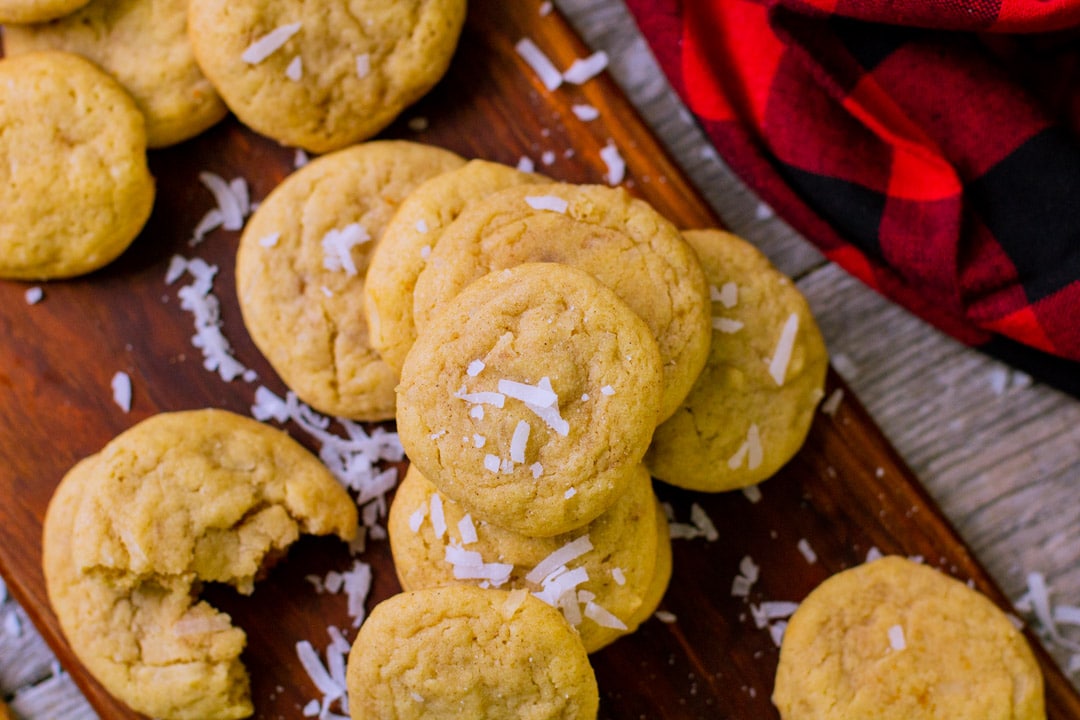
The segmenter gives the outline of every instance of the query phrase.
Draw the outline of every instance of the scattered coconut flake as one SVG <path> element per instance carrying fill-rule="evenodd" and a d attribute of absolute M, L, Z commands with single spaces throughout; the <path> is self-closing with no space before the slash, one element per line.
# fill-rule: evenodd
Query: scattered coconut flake
<path fill-rule="evenodd" d="M 740 573 L 746 577 L 752 583 L 756 582 L 759 577 L 760 569 L 750 556 L 744 556 L 740 561 Z"/>
<path fill-rule="evenodd" d="M 352 568 L 343 574 L 345 592 L 347 596 L 347 612 L 352 620 L 352 625 L 355 629 L 362 624 L 366 613 L 364 605 L 371 588 L 372 574 L 370 565 L 356 559 Z"/>
<path fill-rule="evenodd" d="M 570 83 L 579 85 L 583 84 L 605 70 L 609 61 L 608 55 L 603 51 L 597 51 L 586 58 L 575 60 L 571 65 L 562 75 L 563 80 Z"/>
<path fill-rule="evenodd" d="M 321 704 L 317 699 L 312 699 L 306 704 L 302 710 L 303 717 L 316 717 L 320 712 Z"/>
<path fill-rule="evenodd" d="M 539 10 L 539 14 L 541 17 L 545 17 L 551 13 L 553 9 L 553 3 L 547 0 L 546 0 L 540 4 Z"/>
<path fill-rule="evenodd" d="M 429 257 L 432 249 L 430 245 L 425 245 L 420 248 L 420 255 L 422 259 L 426 261 Z"/>
<path fill-rule="evenodd" d="M 333 296 L 333 292 L 330 288 L 325 285 L 320 285 L 320 289 L 324 295 L 324 296 L 328 298 Z"/>
<path fill-rule="evenodd" d="M 534 42 L 527 38 L 523 38 L 515 44 L 515 50 L 537 75 L 546 89 L 552 91 L 559 87 L 563 81 L 563 76 Z"/>
<path fill-rule="evenodd" d="M 193 231 L 192 237 L 189 241 L 189 246 L 193 247 L 201 243 L 208 233 L 222 226 L 224 222 L 224 216 L 221 210 L 217 208 L 211 208 L 200 220 Z"/>
<path fill-rule="evenodd" d="M 255 403 L 251 409 L 252 416 L 256 419 L 264 422 L 271 418 L 282 423 L 286 422 L 289 417 L 288 405 L 285 401 L 263 386 L 259 386 L 255 392 Z"/>
<path fill-rule="evenodd" d="M 426 234 L 429 230 L 429 227 L 425 219 L 419 219 L 415 224 L 416 231 L 422 234 Z"/>
<path fill-rule="evenodd" d="M 118 371 L 113 376 L 111 382 L 112 393 L 114 402 L 126 413 L 130 412 L 132 399 L 132 385 L 130 377 L 126 372 Z"/>
<path fill-rule="evenodd" d="M 214 196 L 217 207 L 221 214 L 221 224 L 224 229 L 233 231 L 242 229 L 245 215 L 243 199 L 237 196 L 232 186 L 220 176 L 211 172 L 205 171 L 198 174 L 199 180 Z"/>
<path fill-rule="evenodd" d="M 624 180 L 626 167 L 625 162 L 618 149 L 610 140 L 607 145 L 599 151 L 600 157 L 604 161 L 607 168 L 605 175 L 605 179 L 609 185 L 614 186 L 620 183 Z"/>
<path fill-rule="evenodd" d="M 260 37 L 247 47 L 241 56 L 242 60 L 250 64 L 258 64 L 282 47 L 287 41 L 301 29 L 301 23 L 297 22 L 278 27 L 272 31 Z"/>
<path fill-rule="evenodd" d="M 759 485 L 752 485 L 742 488 L 742 493 L 750 502 L 755 504 L 761 501 L 762 495 Z"/>
<path fill-rule="evenodd" d="M 496 455 L 488 453 L 490 454 L 486 454 L 483 462 L 485 469 L 493 473 L 498 473 L 501 466 L 500 458 Z"/>
<path fill-rule="evenodd" d="M 557 196 L 548 195 L 542 196 L 526 196 L 524 201 L 532 208 L 538 210 L 546 210 L 565 214 L 568 209 L 568 201 Z"/>
<path fill-rule="evenodd" d="M 559 607 L 563 600 L 576 601 L 576 588 L 589 579 L 587 570 L 584 566 L 569 570 L 564 566 L 562 566 L 541 581 L 542 589 L 532 594 L 539 599 L 554 607 Z M 577 610 L 576 606 L 573 610 Z"/>
<path fill-rule="evenodd" d="M 277 231 L 259 239 L 258 244 L 265 248 L 270 248 L 274 247 L 278 244 L 281 234 Z"/>
<path fill-rule="evenodd" d="M 430 514 L 432 526 L 435 533 L 436 538 L 442 538 L 445 533 L 447 528 L 442 500 L 438 493 L 432 493 L 430 500 Z"/>
<path fill-rule="evenodd" d="M 691 521 L 707 540 L 711 542 L 718 539 L 719 535 L 714 524 L 703 508 L 697 503 L 691 504 Z"/>
<path fill-rule="evenodd" d="M 44 292 L 42 288 L 37 286 L 27 289 L 24 295 L 25 301 L 28 305 L 34 305 L 40 302 L 44 296 Z"/>
<path fill-rule="evenodd" d="M 712 326 L 714 330 L 727 334 L 733 334 L 744 328 L 744 322 L 728 318 L 712 317 Z"/>
<path fill-rule="evenodd" d="M 542 475 L 543 471 L 543 467 L 541 463 L 537 462 L 530 465 L 530 469 L 535 480 L 537 479 Z"/>
<path fill-rule="evenodd" d="M 749 428 L 747 437 L 748 453 L 747 463 L 750 470 L 755 470 L 763 463 L 763 450 L 758 426 L 752 423 Z"/>
<path fill-rule="evenodd" d="M 471 544 L 478 541 L 478 536 L 471 515 L 467 513 L 458 523 L 459 534 L 463 545 Z"/>
<path fill-rule="evenodd" d="M 485 412 L 482 405 L 476 405 L 471 408 L 469 412 L 469 416 L 477 420 L 483 420 Z"/>
<path fill-rule="evenodd" d="M 345 688 L 337 684 L 330 675 L 311 643 L 305 639 L 296 643 L 296 651 L 301 665 L 315 686 L 324 697 L 330 699 L 337 699 L 345 695 Z"/>
<path fill-rule="evenodd" d="M 614 388 L 610 385 L 604 385 L 600 390 L 601 394 L 607 396 L 611 396 L 615 394 Z"/>
<path fill-rule="evenodd" d="M 476 377 L 485 367 L 485 363 L 481 360 L 477 359 L 470 362 L 466 372 L 469 377 Z"/>
<path fill-rule="evenodd" d="M 798 603 L 787 601 L 763 601 L 758 608 L 766 619 L 771 620 L 789 618 L 799 607 Z"/>
<path fill-rule="evenodd" d="M 173 255 L 168 266 L 165 277 L 165 283 L 170 286 L 183 275 L 187 269 L 188 261 L 180 255 Z"/>
<path fill-rule="evenodd" d="M 498 384 L 498 391 L 504 395 L 521 401 L 527 404 L 543 407 L 551 407 L 557 403 L 558 398 L 555 393 L 542 387 L 504 379 L 499 379 Z"/>
<path fill-rule="evenodd" d="M 371 59 L 370 54 L 365 53 L 363 54 L 357 55 L 355 61 L 357 76 L 362 79 L 367 77 L 371 71 Z"/>
<path fill-rule="evenodd" d="M 774 212 L 770 206 L 763 202 L 759 202 L 755 210 L 755 216 L 757 220 L 766 220 L 771 218 L 774 216 Z"/>
<path fill-rule="evenodd" d="M 505 403 L 505 395 L 501 392 L 492 392 L 488 391 L 472 393 L 468 393 L 463 385 L 453 396 L 473 405 L 484 404 L 492 405 L 497 408 L 503 408 Z"/>
<path fill-rule="evenodd" d="M 1027 575 L 1028 593 L 1032 610 L 1039 622 L 1053 641 L 1059 642 L 1063 639 L 1057 629 L 1053 619 L 1049 594 L 1044 575 L 1038 572 L 1032 572 Z"/>
<path fill-rule="evenodd" d="M 427 509 L 428 505 L 425 503 L 420 506 L 409 516 L 408 525 L 411 531 L 414 533 L 418 532 L 427 514 Z"/>
<path fill-rule="evenodd" d="M 1065 605 L 1057 605 L 1053 610 L 1053 619 L 1055 623 L 1080 626 L 1080 607 Z"/>
<path fill-rule="evenodd" d="M 428 118 L 421 116 L 417 116 L 410 119 L 407 123 L 408 128 L 415 132 L 421 132 L 425 130 L 429 127 L 429 122 Z"/>
<path fill-rule="evenodd" d="M 302 59 L 298 54 L 290 62 L 285 70 L 285 74 L 287 78 L 295 82 L 301 80 L 303 74 Z"/>
<path fill-rule="evenodd" d="M 769 630 L 772 641 L 776 647 L 781 647 L 783 638 L 788 624 L 786 621 L 780 621 L 769 625 Z"/>
<path fill-rule="evenodd" d="M 534 162 L 529 158 L 525 156 L 521 156 L 516 166 L 516 169 L 521 172 L 530 173 L 534 172 L 535 168 Z"/>
<path fill-rule="evenodd" d="M 214 277 L 218 271 L 217 266 L 209 265 L 199 257 L 184 262 L 183 270 L 193 277 L 193 282 L 178 289 L 177 294 L 181 301 L 180 308 L 193 314 L 196 333 L 192 338 L 191 343 L 201 350 L 204 360 L 203 367 L 210 371 L 216 371 L 227 382 L 245 374 L 246 368 L 233 357 L 231 346 L 222 332 L 220 314 L 220 300 L 211 292 Z M 178 266 L 175 262 L 170 264 L 166 279 L 171 278 Z"/>
<path fill-rule="evenodd" d="M 906 642 L 904 632 L 902 626 L 898 625 L 894 625 L 888 628 L 888 637 L 891 648 L 896 651 L 901 651 L 906 649 Z"/>
<path fill-rule="evenodd" d="M 564 499 L 569 499 L 577 494 L 576 488 L 572 487 L 564 491 Z"/>
<path fill-rule="evenodd" d="M 626 631 L 628 629 L 624 622 L 616 616 L 601 606 L 594 602 L 590 601 L 586 605 L 584 612 L 585 617 L 589 618 L 602 627 Z"/>
<path fill-rule="evenodd" d="M 575 116 L 580 120 L 587 122 L 597 119 L 600 114 L 599 110 L 590 104 L 574 104 L 571 109 Z"/>
<path fill-rule="evenodd" d="M 521 420 L 516 426 L 511 439 L 510 448 L 510 460 L 517 463 L 525 463 L 525 453 L 531 428 L 528 422 Z"/>
<path fill-rule="evenodd" d="M 737 305 L 738 299 L 738 285 L 733 281 L 729 281 L 724 284 L 713 299 L 714 301 L 718 301 L 727 309 L 732 309 Z"/>
<path fill-rule="evenodd" d="M 619 567 L 614 567 L 611 572 L 612 577 L 616 584 L 620 586 L 624 586 L 626 582 L 626 578 L 623 569 Z"/>
<path fill-rule="evenodd" d="M 498 587 L 506 583 L 509 579 L 514 566 L 510 564 L 500 563 L 485 563 L 480 553 L 473 551 L 467 551 L 458 546 L 451 543 L 445 547 L 445 559 L 452 566 L 454 579 L 463 580 L 483 580 L 491 586 Z"/>
<path fill-rule="evenodd" d="M 562 437 L 568 436 L 569 432 L 569 424 L 566 420 L 562 418 L 558 408 L 554 406 L 544 407 L 534 404 L 526 403 L 526 407 L 539 417 L 549 428 L 553 430 Z"/>
<path fill-rule="evenodd" d="M 308 164 L 310 160 L 308 154 L 301 148 L 296 148 L 294 155 L 293 165 L 294 169 L 298 169 Z"/>
<path fill-rule="evenodd" d="M 736 469 L 743 465 L 749 452 L 749 443 L 745 441 L 728 461 L 729 469 Z"/>
<path fill-rule="evenodd" d="M 4 633 L 6 637 L 17 640 L 22 637 L 23 631 L 22 623 L 14 609 L 9 609 L 4 618 Z"/>
<path fill-rule="evenodd" d="M 556 154 L 550 150 L 546 150 L 541 155 L 541 162 L 546 166 L 550 166 L 555 162 L 556 158 Z"/>
<path fill-rule="evenodd" d="M 805 538 L 801 538 L 797 543 L 797 547 L 799 551 L 803 556 L 808 564 L 814 564 L 817 560 L 817 555 L 809 543 Z"/>
<path fill-rule="evenodd" d="M 583 402 L 587 402 L 590 398 L 589 394 L 587 393 L 583 393 L 581 397 L 581 401 Z"/>
<path fill-rule="evenodd" d="M 799 319 L 797 313 L 791 313 L 786 321 L 772 358 L 769 364 L 769 371 L 777 385 L 783 385 L 792 353 L 798 329 Z"/>
<path fill-rule="evenodd" d="M 514 615 L 524 602 L 529 592 L 524 588 L 518 588 L 509 592 L 507 597 L 501 609 L 503 616 L 508 619 Z"/>
<path fill-rule="evenodd" d="M 371 237 L 367 230 L 358 223 L 352 223 L 339 230 L 334 228 L 325 234 L 321 242 L 324 254 L 323 267 L 330 271 L 344 270 L 348 276 L 356 276 L 358 271 L 351 254 L 352 247 L 371 241 Z"/>
<path fill-rule="evenodd" d="M 533 568 L 525 577 L 527 582 L 538 583 L 558 568 L 571 562 L 593 549 L 588 533 L 565 544 L 551 553 Z"/>
<path fill-rule="evenodd" d="M 654 617 L 659 621 L 665 624 L 674 624 L 677 620 L 677 616 L 669 611 L 658 610 L 654 613 Z"/>
<path fill-rule="evenodd" d="M 844 393 L 842 388 L 836 388 L 821 405 L 821 411 L 830 417 L 835 417 L 837 411 L 843 399 Z"/>
<path fill-rule="evenodd" d="M 879 549 L 875 546 L 871 546 L 867 553 L 865 562 L 871 562 L 875 560 L 879 559 L 883 557 L 883 555 Z"/>

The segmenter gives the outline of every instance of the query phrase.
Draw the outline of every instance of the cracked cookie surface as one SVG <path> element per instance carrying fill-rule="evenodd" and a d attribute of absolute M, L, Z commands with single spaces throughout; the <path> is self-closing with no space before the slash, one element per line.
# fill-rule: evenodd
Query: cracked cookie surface
<path fill-rule="evenodd" d="M 17 55 L 36 50 L 55 49 L 74 53 L 89 59 L 118 80 L 131 95 L 146 119 L 147 145 L 152 148 L 168 146 L 197 135 L 223 118 L 226 113 L 225 105 L 197 65 L 187 34 L 188 0 L 98 0 L 74 13 L 52 22 L 4 28 L 4 50 L 8 55 Z"/>
<path fill-rule="evenodd" d="M 244 322 L 254 342 L 281 378 L 301 399 L 323 413 L 362 420 L 382 420 L 394 417 L 394 388 L 398 376 L 372 349 L 363 312 L 363 287 L 370 257 L 394 211 L 420 182 L 465 163 L 459 156 L 436 147 L 401 141 L 374 141 L 323 156 L 295 172 L 270 193 L 250 219 L 241 237 L 236 264 L 237 295 Z"/>
<path fill-rule="evenodd" d="M 425 94 L 446 72 L 465 19 L 466 0 L 354 0 L 350 2 L 233 2 L 229 0 L 190 0 L 189 32 L 198 62 L 231 109 L 245 125 L 284 144 L 325 153 L 371 137 L 391 122 L 402 110 Z M 255 41 L 276 32 L 294 32 L 268 56 L 257 60 L 244 54 Z"/>
<path fill-rule="evenodd" d="M 697 253 L 711 287 L 714 328 L 709 357 L 694 386 L 678 410 L 656 430 L 645 462 L 654 476 L 676 486 L 699 491 L 725 491 L 753 485 L 774 475 L 803 445 L 823 390 L 828 361 L 826 346 L 806 300 L 788 277 L 776 270 L 764 255 L 744 240 L 721 230 L 685 231 L 684 236 Z M 787 363 L 772 362 L 787 344 Z"/>
<path fill-rule="evenodd" d="M 556 184 L 511 187 L 469 205 L 445 230 L 415 285 L 414 312 L 417 329 L 421 334 L 440 306 L 482 274 L 526 262 L 554 262 L 572 265 L 588 272 L 613 291 L 646 322 L 659 344 L 664 374 L 662 406 L 658 420 L 666 419 L 680 405 L 704 364 L 709 349 L 709 309 L 707 284 L 696 257 L 674 226 L 643 201 L 633 198 L 620 187 Z"/>
<path fill-rule="evenodd" d="M 347 663 L 347 680 L 351 713 L 353 720 L 487 718 L 494 720 L 590 720 L 597 716 L 599 699 L 596 679 L 580 640 L 558 611 L 522 590 L 510 592 L 456 585 L 395 595 L 376 606 L 360 629 Z"/>
<path fill-rule="evenodd" d="M 201 581 L 225 582 L 248 594 L 266 561 L 279 557 L 301 533 L 334 534 L 350 540 L 358 529 L 355 503 L 316 458 L 282 432 L 223 410 L 199 410 L 155 415 L 118 436 L 99 452 L 76 465 L 58 485 L 45 516 L 43 539 L 43 566 L 49 599 L 70 646 L 91 673 L 114 695 L 136 710 L 155 717 L 185 720 L 246 717 L 252 713 L 246 673 L 239 659 L 246 640 L 243 631 L 232 626 L 230 618 L 195 597 Z"/>
<path fill-rule="evenodd" d="M 527 263 L 483 276 L 449 301 L 421 333 L 406 358 L 398 388 L 398 433 L 409 457 L 430 481 L 480 519 L 529 536 L 552 536 L 583 526 L 610 507 L 633 477 L 653 431 L 660 402 L 662 371 L 658 346 L 647 326 L 618 296 L 586 272 L 558 263 Z"/>
<path fill-rule="evenodd" d="M 156 189 L 147 165 L 144 120 L 130 97 L 116 81 L 82 58 L 65 52 L 50 51 L 0 59 L 0 158 L 0 208 L 0 277 L 26 280 L 72 277 L 100 268 L 120 255 L 134 241 L 150 214 Z"/>

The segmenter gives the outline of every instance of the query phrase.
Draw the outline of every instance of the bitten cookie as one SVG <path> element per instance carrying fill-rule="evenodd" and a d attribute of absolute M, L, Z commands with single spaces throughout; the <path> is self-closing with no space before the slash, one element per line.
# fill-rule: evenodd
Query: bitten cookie
<path fill-rule="evenodd" d="M 763 254 L 742 239 L 720 230 L 685 231 L 684 236 L 699 256 L 713 295 L 713 336 L 708 362 L 681 407 L 657 429 L 645 462 L 654 476 L 676 486 L 701 491 L 724 491 L 752 485 L 770 477 L 802 447 L 823 389 L 828 360 L 825 344 L 805 299 L 789 279 L 774 268 Z"/>
<path fill-rule="evenodd" d="M 88 0 L 0 0 L 0 23 L 4 24 L 27 23 L 35 23 L 54 19 L 71 13 L 87 4 Z"/>
<path fill-rule="evenodd" d="M 834 575 L 812 592 L 793 615 L 784 634 L 773 699 L 784 720 L 932 720 L 1044 720 L 1043 677 L 1027 643 L 1001 610 L 978 592 L 933 569 L 893 555 Z"/>
<path fill-rule="evenodd" d="M 253 129 L 286 145 L 296 145 L 315 152 L 329 152 L 368 138 L 389 124 L 401 111 L 424 95 L 446 72 L 465 19 L 466 0 L 362 0 L 358 2 L 234 2 L 230 0 L 190 0 L 189 31 L 198 62 L 238 119 Z"/>
<path fill-rule="evenodd" d="M 5 27 L 4 48 L 8 55 L 17 55 L 36 50 L 55 49 L 76 53 L 92 61 L 118 80 L 132 96 L 146 119 L 147 145 L 152 148 L 168 146 L 193 137 L 221 120 L 226 115 L 226 107 L 198 67 L 187 34 L 188 0 L 94 0 L 79 11 L 49 23 Z"/>
<path fill-rule="evenodd" d="M 293 173 L 264 200 L 247 224 L 240 241 L 236 269 L 237 295 L 245 324 L 254 342 L 286 384 L 305 402 L 326 414 L 364 420 L 381 420 L 394 417 L 394 390 L 398 375 L 372 350 L 362 309 L 363 291 L 369 257 L 396 208 L 424 180 L 464 164 L 462 157 L 436 147 L 400 141 L 380 141 L 363 144 L 322 157 Z"/>
<path fill-rule="evenodd" d="M 130 245 L 148 219 L 154 199 L 154 184 L 147 167 L 144 121 L 131 98 L 114 80 L 85 60 L 72 54 L 52 51 L 0 59 L 0 158 L 0 208 L 0 277 L 16 279 L 64 278 L 87 273 L 112 261 Z"/>
<path fill-rule="evenodd" d="M 468 203 L 507 187 L 547 181 L 541 176 L 522 172 L 504 165 L 480 160 L 472 160 L 462 167 L 432 178 L 418 187 L 398 208 L 372 255 L 365 291 L 364 311 L 371 333 L 372 345 L 392 368 L 399 374 L 407 352 L 417 336 L 413 315 L 413 291 L 417 280 L 445 227 L 457 217 Z"/>
<path fill-rule="evenodd" d="M 526 589 L 562 611 L 568 622 L 577 629 L 589 654 L 632 631 L 654 610 L 655 580 L 660 586 L 660 595 L 666 587 L 662 554 L 670 552 L 667 523 L 656 516 L 658 506 L 647 470 L 642 465 L 625 493 L 607 511 L 581 529 L 550 538 L 527 537 L 472 518 L 460 505 L 443 495 L 412 466 L 397 489 L 387 522 L 396 573 L 405 591 L 462 582 L 505 589 Z"/>
<path fill-rule="evenodd" d="M 528 536 L 549 537 L 581 527 L 609 508 L 628 486 L 649 443 L 659 405 L 662 376 L 659 352 L 648 327 L 615 294 L 582 270 L 553 263 L 530 263 L 484 276 L 451 300 L 420 335 L 405 360 L 398 391 L 398 433 L 410 459 L 441 491 L 481 519 Z"/>
<path fill-rule="evenodd" d="M 247 675 L 239 659 L 246 637 L 226 616 L 195 597 L 200 582 L 224 582 L 248 594 L 265 562 L 283 554 L 300 533 L 335 534 L 350 540 L 358 529 L 355 503 L 318 460 L 284 433 L 244 417 L 213 409 L 157 415 L 135 426 L 109 442 L 101 452 L 77 464 L 60 483 L 45 515 L 43 539 L 43 567 L 50 603 L 75 654 L 108 691 L 138 711 L 154 717 L 199 720 L 248 717 L 252 712 Z"/>
<path fill-rule="evenodd" d="M 347 684 L 352 720 L 489 718 L 493 720 L 543 719 L 588 720 L 598 715 L 598 691 L 595 677 L 579 638 L 557 611 L 522 590 L 510 592 L 456 585 L 395 595 L 376 606 L 360 629 L 347 661 Z"/>
<path fill-rule="evenodd" d="M 664 387 L 659 422 L 670 416 L 685 398 L 706 360 L 710 339 L 708 286 L 696 256 L 672 224 L 641 200 L 633 199 L 621 188 L 551 184 L 512 187 L 470 204 L 443 233 L 415 287 L 414 311 L 417 328 L 422 334 L 439 307 L 484 273 L 528 262 L 558 262 L 573 265 L 592 274 L 615 293 L 645 321 L 659 343 L 664 372 Z"/>

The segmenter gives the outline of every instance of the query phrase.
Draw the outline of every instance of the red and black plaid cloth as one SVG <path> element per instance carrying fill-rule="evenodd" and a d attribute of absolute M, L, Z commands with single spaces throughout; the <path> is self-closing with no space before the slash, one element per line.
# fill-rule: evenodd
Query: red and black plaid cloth
<path fill-rule="evenodd" d="M 1080 0 L 628 0 L 629 6 L 669 78 L 731 168 L 784 218 L 850 273 L 948 333 L 1079 397 L 1080 391 Z"/>

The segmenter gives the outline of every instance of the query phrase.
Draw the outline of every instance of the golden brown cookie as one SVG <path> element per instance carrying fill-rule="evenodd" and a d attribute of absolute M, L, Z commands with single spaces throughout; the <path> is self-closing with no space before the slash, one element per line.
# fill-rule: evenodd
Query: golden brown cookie
<path fill-rule="evenodd" d="M 615 294 L 582 270 L 554 263 L 529 263 L 486 275 L 451 300 L 420 335 L 407 356 L 398 388 L 398 433 L 411 461 L 443 492 L 481 519 L 528 536 L 549 537 L 581 527 L 609 508 L 628 486 L 648 445 L 659 407 L 662 377 L 659 351 L 647 326 Z"/>
<path fill-rule="evenodd" d="M 108 691 L 139 712 L 165 719 L 241 718 L 252 714 L 247 677 L 239 657 L 246 640 L 242 630 L 232 627 L 229 617 L 194 597 L 201 582 L 224 582 L 248 594 L 265 561 L 281 556 L 300 533 L 335 534 L 350 540 L 358 529 L 355 503 L 318 460 L 284 433 L 244 417 L 215 409 L 156 415 L 116 437 L 101 452 L 77 464 L 60 483 L 48 507 L 43 531 L 43 564 L 48 596 L 70 646 L 89 671 Z"/>
<path fill-rule="evenodd" d="M 168 146 L 195 136 L 223 118 L 227 108 L 198 67 L 187 34 L 188 0 L 94 0 L 79 11 L 48 23 L 5 27 L 4 47 L 6 54 L 15 55 L 37 50 L 54 49 L 75 53 L 87 58 L 116 78 L 132 96 L 146 119 L 147 145 L 152 148 Z"/>
<path fill-rule="evenodd" d="M 266 198 L 248 222 L 240 241 L 236 269 L 237 295 L 245 324 L 254 342 L 286 384 L 305 402 L 326 414 L 364 420 L 380 420 L 394 417 L 394 388 L 398 375 L 372 350 L 362 309 L 364 284 L 370 255 L 396 208 L 422 181 L 465 163 L 459 156 L 436 147 L 400 141 L 375 141 L 318 158 L 291 175 Z"/>
<path fill-rule="evenodd" d="M 1045 720 L 1041 671 L 1025 640 L 1001 610 L 978 592 L 936 570 L 893 555 L 834 575 L 812 592 L 791 618 L 783 638 L 773 700 L 785 720 L 940 720 Z"/>
<path fill-rule="evenodd" d="M 347 663 L 347 681 L 351 717 L 356 720 L 488 718 L 492 720 L 544 719 L 589 720 L 598 714 L 598 691 L 594 674 L 578 636 L 557 611 L 524 591 L 483 590 L 465 584 L 398 594 L 376 606 L 358 633 Z"/>
<path fill-rule="evenodd" d="M 33 23 L 51 20 L 73 12 L 86 4 L 90 0 L 0 0 L 0 23 L 7 25 L 19 23 Z"/>
<path fill-rule="evenodd" d="M 147 166 L 143 119 L 130 97 L 114 80 L 82 58 L 66 53 L 52 51 L 0 59 L 0 158 L 0 208 L 0 277 L 18 279 L 64 278 L 87 273 L 108 264 L 129 246 L 148 219 L 154 199 L 154 185 Z"/>
<path fill-rule="evenodd" d="M 416 285 L 414 299 L 415 322 L 421 334 L 440 307 L 472 281 L 490 271 L 534 261 L 567 263 L 593 274 L 644 319 L 659 344 L 664 367 L 664 389 L 659 420 L 668 418 L 682 402 L 706 361 L 710 336 L 708 287 L 696 256 L 673 226 L 646 203 L 632 198 L 621 188 L 554 184 L 511 187 L 470 205 L 444 231 Z"/>
<path fill-rule="evenodd" d="M 466 0 L 418 0 L 293 3 L 259 1 L 239 3 L 228 0 L 190 0 L 189 29 L 198 62 L 231 109 L 241 121 L 258 132 L 286 144 L 321 153 L 336 150 L 375 135 L 408 106 L 425 94 L 446 72 L 464 21 Z"/>
<path fill-rule="evenodd" d="M 481 160 L 472 160 L 462 167 L 432 178 L 418 187 L 398 208 L 372 255 L 365 291 L 364 310 L 371 333 L 371 343 L 383 359 L 399 374 L 407 352 L 417 337 L 413 317 L 413 289 L 432 249 L 437 243 L 443 229 L 459 215 L 466 204 L 507 187 L 547 181 L 541 176 L 522 172 L 504 165 Z"/>
<path fill-rule="evenodd" d="M 684 236 L 697 253 L 713 292 L 713 336 L 708 362 L 681 408 L 657 429 L 645 461 L 654 476 L 678 487 L 704 491 L 721 491 L 750 486 L 770 477 L 798 451 L 806 437 L 823 390 L 828 358 L 824 341 L 804 297 L 788 278 L 774 268 L 762 253 L 742 239 L 721 230 L 685 231 Z"/>
<path fill-rule="evenodd" d="M 668 579 L 664 577 L 663 554 L 671 555 L 668 528 L 654 496 L 649 474 L 642 465 L 625 493 L 607 511 L 581 529 L 549 538 L 530 538 L 472 518 L 461 506 L 442 494 L 412 466 L 397 489 L 387 524 L 396 573 L 404 590 L 413 590 L 461 582 L 504 589 L 524 588 L 562 611 L 568 622 L 578 630 L 587 652 L 592 653 L 633 630 L 654 611 Z M 556 579 L 562 570 L 575 572 L 564 586 Z M 563 554 L 554 564 L 548 559 Z"/>

